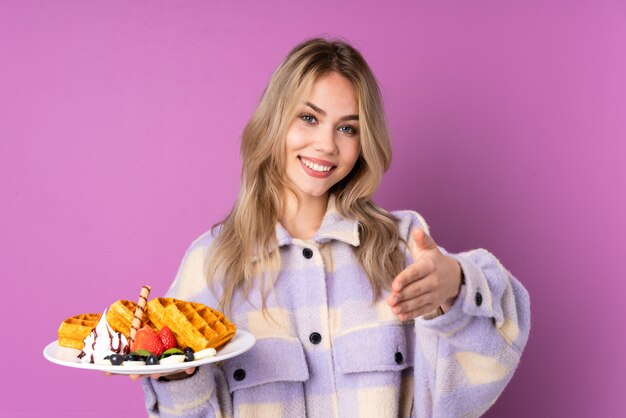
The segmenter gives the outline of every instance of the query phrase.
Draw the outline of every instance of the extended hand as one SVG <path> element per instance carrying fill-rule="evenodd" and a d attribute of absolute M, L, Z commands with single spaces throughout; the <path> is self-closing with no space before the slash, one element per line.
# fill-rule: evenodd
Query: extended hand
<path fill-rule="evenodd" d="M 386 301 L 400 320 L 412 319 L 426 314 L 440 307 L 446 311 L 451 307 L 460 290 L 462 281 L 462 272 L 459 263 L 454 259 L 441 253 L 433 239 L 420 228 L 414 228 L 412 234 L 415 244 L 411 251 L 414 261 L 393 280 L 391 292 Z"/>

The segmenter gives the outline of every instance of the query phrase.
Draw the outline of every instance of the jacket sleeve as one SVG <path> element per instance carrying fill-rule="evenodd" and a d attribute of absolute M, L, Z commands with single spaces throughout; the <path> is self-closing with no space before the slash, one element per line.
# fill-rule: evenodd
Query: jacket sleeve
<path fill-rule="evenodd" d="M 213 365 L 200 366 L 193 376 L 184 379 L 165 382 L 150 378 L 145 378 L 141 381 L 145 396 L 145 404 L 149 416 L 167 417 L 172 416 L 199 417 L 232 417 L 232 404 L 227 381 L 220 367 Z M 206 275 L 204 271 L 204 264 L 206 252 L 212 240 L 210 231 L 196 240 L 187 251 L 182 261 L 175 280 L 165 296 L 191 301 L 199 302 L 212 307 L 217 307 L 217 300 L 207 287 Z"/>
<path fill-rule="evenodd" d="M 528 339 L 530 327 L 530 304 L 528 292 L 491 253 L 483 249 L 474 250 L 457 254 L 449 254 L 443 248 L 441 251 L 459 261 L 464 275 L 464 283 L 454 304 L 448 312 L 430 319 L 423 317 L 416 319 L 416 338 L 421 341 L 416 346 L 416 360 L 421 362 L 415 369 L 422 369 L 422 376 L 427 376 L 422 389 L 416 384 L 416 401 L 422 400 L 421 404 L 430 406 L 424 415 L 437 417 L 480 416 L 493 405 L 512 377 Z M 428 233 L 428 228 L 420 215 L 414 214 L 405 225 L 408 241 L 412 227 L 421 227 Z"/>

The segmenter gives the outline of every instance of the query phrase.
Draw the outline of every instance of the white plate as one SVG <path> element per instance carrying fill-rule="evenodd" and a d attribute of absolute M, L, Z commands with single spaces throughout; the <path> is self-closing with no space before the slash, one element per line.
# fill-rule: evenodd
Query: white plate
<path fill-rule="evenodd" d="M 46 359 L 52 362 L 63 366 L 121 374 L 156 374 L 169 373 L 186 369 L 210 363 L 222 361 L 244 353 L 253 347 L 256 341 L 255 337 L 248 332 L 238 329 L 232 340 L 219 350 L 215 356 L 193 361 L 170 365 L 150 365 L 126 366 L 102 365 L 87 363 L 81 363 L 77 356 L 81 350 L 59 346 L 58 340 L 47 345 L 43 350 L 43 354 Z"/>

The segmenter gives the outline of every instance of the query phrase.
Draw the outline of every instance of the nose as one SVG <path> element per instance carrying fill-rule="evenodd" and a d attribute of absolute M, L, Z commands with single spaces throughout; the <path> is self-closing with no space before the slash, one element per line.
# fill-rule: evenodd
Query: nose
<path fill-rule="evenodd" d="M 320 129 L 314 140 L 313 146 L 315 150 L 325 154 L 331 155 L 336 154 L 338 150 L 336 142 L 335 131 L 334 129 Z"/>

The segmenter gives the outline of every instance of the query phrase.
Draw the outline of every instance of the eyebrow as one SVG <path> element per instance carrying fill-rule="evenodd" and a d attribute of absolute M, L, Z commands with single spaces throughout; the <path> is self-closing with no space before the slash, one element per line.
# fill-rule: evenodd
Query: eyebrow
<path fill-rule="evenodd" d="M 317 106 L 310 102 L 305 102 L 305 105 L 309 107 L 315 111 L 323 115 L 324 115 L 328 114 L 323 110 Z M 344 116 L 340 118 L 340 121 L 359 120 L 359 116 L 357 114 L 354 114 L 350 115 Z"/>

